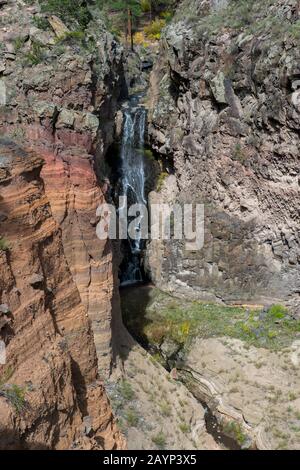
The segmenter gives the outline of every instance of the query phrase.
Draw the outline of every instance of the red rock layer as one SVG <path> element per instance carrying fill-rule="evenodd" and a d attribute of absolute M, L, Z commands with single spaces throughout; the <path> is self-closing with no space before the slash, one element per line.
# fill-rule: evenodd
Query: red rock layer
<path fill-rule="evenodd" d="M 103 197 L 99 182 L 96 177 L 94 165 L 98 168 L 98 179 L 105 178 L 100 169 L 105 151 L 112 140 L 115 110 L 122 83 L 122 50 L 105 29 L 99 18 L 89 28 L 88 35 L 93 38 L 93 51 L 88 50 L 75 41 L 58 43 L 51 28 L 44 32 L 33 26 L 33 7 L 22 6 L 22 19 L 15 5 L 3 8 L 3 21 L 7 28 L 0 36 L 7 50 L 14 47 L 14 29 L 11 25 L 11 18 L 15 18 L 18 25 L 22 20 L 22 36 L 25 40 L 22 48 L 3 62 L 4 72 L 1 85 L 6 89 L 6 106 L 0 107 L 0 130 L 17 141 L 30 147 L 46 160 L 41 174 L 53 215 L 61 228 L 65 256 L 84 305 L 91 319 L 101 375 L 106 375 L 111 365 L 111 336 L 112 302 L 114 286 L 112 268 L 112 252 L 109 245 L 99 240 L 96 235 L 96 210 Z M 43 44 L 43 55 L 46 59 L 37 64 L 29 64 L 23 55 L 31 51 L 36 36 Z"/>
<path fill-rule="evenodd" d="M 88 316 L 65 258 L 60 229 L 52 214 L 40 174 L 43 160 L 33 154 L 28 153 L 6 140 L 0 142 L 1 163 L 0 174 L 0 207 L 2 246 L 0 253 L 0 339 L 6 343 L 7 363 L 0 367 L 0 448 L 42 448 L 59 449 L 74 448 L 101 449 L 124 448 L 124 441 L 116 427 L 109 404 L 102 385 L 97 379 L 97 358 Z M 15 401 L 19 391 L 25 394 L 25 400 L 21 399 L 18 410 Z M 12 394 L 7 399 L 7 392 L 17 385 Z"/>

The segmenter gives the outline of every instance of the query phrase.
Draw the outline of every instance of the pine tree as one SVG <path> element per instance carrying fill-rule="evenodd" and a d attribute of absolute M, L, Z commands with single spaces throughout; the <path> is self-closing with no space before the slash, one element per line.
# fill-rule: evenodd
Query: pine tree
<path fill-rule="evenodd" d="M 115 11 L 118 12 L 120 23 L 123 24 L 124 29 L 125 33 L 125 37 L 130 39 L 131 48 L 133 51 L 133 30 L 134 24 L 139 16 L 141 15 L 141 7 L 140 0 L 112 0 L 108 3 L 110 3 L 110 8 Z"/>

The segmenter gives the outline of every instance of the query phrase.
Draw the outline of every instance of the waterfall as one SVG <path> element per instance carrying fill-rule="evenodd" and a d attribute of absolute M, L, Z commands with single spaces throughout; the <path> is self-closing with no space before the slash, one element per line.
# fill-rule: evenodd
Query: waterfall
<path fill-rule="evenodd" d="M 146 111 L 144 107 L 137 105 L 134 101 L 129 103 L 129 107 L 124 110 L 124 122 L 120 156 L 121 162 L 120 186 L 119 196 L 127 196 L 128 207 L 134 204 L 147 204 L 145 193 L 145 177 L 144 154 Z M 124 260 L 120 279 L 122 285 L 131 284 L 143 281 L 143 277 L 140 264 L 141 253 L 143 248 L 144 242 L 141 233 L 141 226 L 142 216 L 137 220 L 135 228 L 136 234 L 136 239 L 127 238 L 127 253 Z M 119 213 L 125 208 L 119 207 Z"/>

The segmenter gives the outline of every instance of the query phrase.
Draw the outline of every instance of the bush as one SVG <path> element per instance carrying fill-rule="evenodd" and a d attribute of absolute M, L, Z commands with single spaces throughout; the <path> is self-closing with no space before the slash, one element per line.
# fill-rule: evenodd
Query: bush
<path fill-rule="evenodd" d="M 141 8 L 142 12 L 144 12 L 145 13 L 150 12 L 151 8 L 151 0 L 141 0 Z"/>
<path fill-rule="evenodd" d="M 0 251 L 7 251 L 11 248 L 10 247 L 9 243 L 6 238 L 2 237 L 0 237 Z"/>
<path fill-rule="evenodd" d="M 231 437 L 241 446 L 246 442 L 247 438 L 247 436 L 243 433 L 241 425 L 238 422 L 234 421 L 230 421 L 223 426 L 223 430 L 225 434 L 229 435 Z"/>
<path fill-rule="evenodd" d="M 172 408 L 171 408 L 170 404 L 169 404 L 165 402 L 162 402 L 160 406 L 161 412 L 163 416 L 167 417 L 171 416 L 172 412 Z"/>
<path fill-rule="evenodd" d="M 14 48 L 14 52 L 16 53 L 20 51 L 23 47 L 25 42 L 25 38 L 21 37 L 16 37 L 18 38 L 15 38 L 13 42 Z"/>
<path fill-rule="evenodd" d="M 126 411 L 125 416 L 126 419 L 129 426 L 132 427 L 136 427 L 139 421 L 139 417 L 135 410 L 134 409 L 130 409 Z"/>
<path fill-rule="evenodd" d="M 300 20 L 298 20 L 290 26 L 289 29 L 288 33 L 294 38 L 296 39 L 300 39 Z"/>
<path fill-rule="evenodd" d="M 32 65 L 36 65 L 42 62 L 44 58 L 44 54 L 43 49 L 44 47 L 40 42 L 36 41 L 32 41 L 31 49 L 25 56 L 26 61 Z"/>
<path fill-rule="evenodd" d="M 146 41 L 144 33 L 139 31 L 134 34 L 133 39 L 134 44 L 139 45 L 144 45 Z"/>
<path fill-rule="evenodd" d="M 152 437 L 152 441 L 158 448 L 163 449 L 166 445 L 166 440 L 165 436 L 161 430 L 157 435 Z"/>
<path fill-rule="evenodd" d="M 163 186 L 165 180 L 168 176 L 168 173 L 166 172 L 162 172 L 158 177 L 156 185 L 156 189 L 159 193 L 160 192 Z"/>
<path fill-rule="evenodd" d="M 25 405 L 25 399 L 26 389 L 15 384 L 8 384 L 7 382 L 13 374 L 13 369 L 9 367 L 1 378 L 0 381 L 0 396 L 2 396 L 8 400 L 18 413 L 19 413 L 24 409 Z"/>
<path fill-rule="evenodd" d="M 167 22 L 165 23 L 169 23 L 172 19 L 173 17 L 173 13 L 169 11 L 164 11 L 160 14 L 161 18 L 162 18 Z"/>
<path fill-rule="evenodd" d="M 61 20 L 69 24 L 74 24 L 74 21 L 83 28 L 87 28 L 86 27 L 91 19 L 91 16 L 89 12 L 85 1 L 79 0 L 39 0 L 41 7 L 41 11 L 47 13 L 53 14 L 59 16 Z"/>
<path fill-rule="evenodd" d="M 82 31 L 73 31 L 66 33 L 62 36 L 58 38 L 57 37 L 56 43 L 70 43 L 68 44 L 76 43 L 80 43 L 84 45 L 85 41 L 85 33 Z"/>
<path fill-rule="evenodd" d="M 152 40 L 159 40 L 161 36 L 162 29 L 165 27 L 166 23 L 167 22 L 163 19 L 156 19 L 149 24 L 149 25 L 144 28 L 144 32 L 147 37 Z"/>
<path fill-rule="evenodd" d="M 179 425 L 179 429 L 180 429 L 182 433 L 186 434 L 190 433 L 191 430 L 189 425 L 183 422 Z"/>
<path fill-rule="evenodd" d="M 283 306 L 279 304 L 275 304 L 270 307 L 267 314 L 274 318 L 279 319 L 281 319 L 285 317 L 287 313 L 287 309 Z"/>
<path fill-rule="evenodd" d="M 46 31 L 49 27 L 49 23 L 47 19 L 48 18 L 38 16 L 34 16 L 32 19 L 33 24 L 39 29 Z"/>
<path fill-rule="evenodd" d="M 24 408 L 25 406 L 25 399 L 26 389 L 15 384 L 9 385 L 11 384 L 7 384 L 0 389 L 0 395 L 4 396 L 11 404 L 15 409 L 19 414 Z"/>
<path fill-rule="evenodd" d="M 121 396 L 126 400 L 131 401 L 135 396 L 135 394 L 130 384 L 130 383 L 125 380 L 122 380 L 119 385 L 118 388 L 118 390 Z"/>
<path fill-rule="evenodd" d="M 243 148 L 241 144 L 240 143 L 236 143 L 232 152 L 232 159 L 241 163 L 244 163 L 246 156 Z"/>

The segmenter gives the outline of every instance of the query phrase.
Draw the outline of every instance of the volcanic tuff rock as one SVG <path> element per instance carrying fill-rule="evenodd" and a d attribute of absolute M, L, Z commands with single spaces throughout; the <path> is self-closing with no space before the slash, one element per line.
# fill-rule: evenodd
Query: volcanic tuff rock
<path fill-rule="evenodd" d="M 19 147 L 7 139 L 0 139 L 0 184 L 1 192 L 0 207 L 2 243 L 0 253 L 0 301 L 2 309 L 0 315 L 0 337 L 6 344 L 6 365 L 0 366 L 0 449 L 37 448 L 63 449 L 70 448 L 98 449 L 125 448 L 125 442 L 116 427 L 110 406 L 102 384 L 97 379 L 97 357 L 89 319 L 68 266 L 64 251 L 60 229 L 52 214 L 40 174 L 44 162 L 40 157 Z M 87 435 L 85 422 L 90 421 L 90 430 Z"/>
<path fill-rule="evenodd" d="M 44 30 L 37 28 L 38 9 L 36 5 L 30 6 L 18 1 L 9 3 L 1 11 L 2 30 L 0 39 L 3 46 L 0 53 L 4 69 L 1 81 L 6 93 L 6 105 L 0 108 L 0 131 L 18 142 L 35 149 L 46 162 L 41 173 L 54 218 L 61 227 L 65 256 L 84 305 L 92 321 L 100 372 L 106 375 L 111 363 L 111 327 L 114 285 L 112 267 L 112 251 L 109 243 L 99 240 L 96 235 L 95 220 L 97 206 L 105 199 L 99 184 L 104 154 L 112 141 L 116 103 L 123 89 L 122 49 L 105 29 L 101 20 L 96 16 L 83 37 L 74 35 L 57 38 L 50 25 Z M 22 6 L 22 17 L 18 12 Z"/>
<path fill-rule="evenodd" d="M 167 290 L 200 298 L 221 299 L 228 301 L 276 298 L 299 298 L 300 287 L 299 214 L 299 145 L 300 113 L 299 102 L 300 52 L 299 41 L 300 21 L 299 4 L 296 0 L 259 2 L 234 2 L 224 9 L 224 2 L 195 1 L 184 2 L 173 23 L 166 29 L 161 47 L 160 57 L 153 73 L 150 100 L 151 119 L 149 132 L 152 144 L 169 166 L 173 166 L 176 182 L 171 201 L 205 203 L 205 245 L 201 251 L 187 252 L 181 242 L 172 240 L 163 244 L 156 241 L 150 243 L 148 250 L 149 271 L 154 281 Z M 162 202 L 171 195 L 167 177 L 160 196 L 151 196 Z"/>

